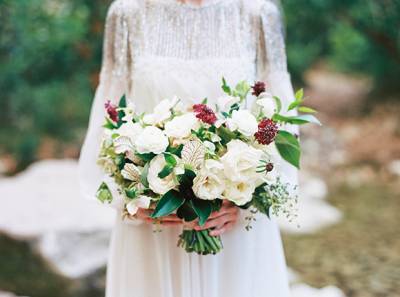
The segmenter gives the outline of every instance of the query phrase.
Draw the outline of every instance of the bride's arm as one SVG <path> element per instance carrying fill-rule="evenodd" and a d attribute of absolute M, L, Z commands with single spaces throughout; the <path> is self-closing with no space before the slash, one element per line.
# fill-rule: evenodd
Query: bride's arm
<path fill-rule="evenodd" d="M 129 76 L 131 64 L 131 52 L 129 38 L 129 24 L 131 21 L 128 17 L 128 11 L 124 0 L 117 0 L 112 3 L 109 9 L 106 20 L 104 40 L 102 65 L 100 75 L 100 79 L 91 110 L 88 129 L 84 143 L 81 152 L 79 162 L 79 179 L 81 191 L 84 197 L 90 199 L 95 199 L 96 192 L 102 181 L 106 182 L 110 188 L 114 188 L 112 179 L 106 177 L 101 169 L 96 163 L 99 153 L 103 130 L 102 126 L 104 121 L 105 114 L 104 103 L 108 100 L 117 103 L 120 97 L 124 94 L 129 94 Z M 120 210 L 123 208 L 123 200 L 118 198 L 117 194 L 111 205 Z"/>
<path fill-rule="evenodd" d="M 260 39 L 257 66 L 258 78 L 263 81 L 267 82 L 268 87 L 273 95 L 277 96 L 282 100 L 283 110 L 284 112 L 289 104 L 294 98 L 294 94 L 290 76 L 287 69 L 287 61 L 283 28 L 282 19 L 279 8 L 271 1 L 265 0 L 261 8 L 260 33 Z M 281 159 L 280 165 L 276 168 L 284 174 L 283 179 L 293 185 L 298 185 L 298 173 L 296 168 Z M 298 127 L 289 125 L 285 129 L 297 134 L 299 133 Z M 289 114 L 295 114 L 295 111 L 291 111 Z"/>

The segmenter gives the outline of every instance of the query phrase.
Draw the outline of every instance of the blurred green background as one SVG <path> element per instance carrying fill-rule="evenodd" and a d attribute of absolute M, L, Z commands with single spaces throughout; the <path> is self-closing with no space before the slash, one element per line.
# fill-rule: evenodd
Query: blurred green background
<path fill-rule="evenodd" d="M 306 85 L 312 104 L 321 111 L 322 119 L 334 132 L 348 156 L 342 163 L 328 166 L 324 169 L 310 166 L 310 170 L 317 170 L 326 178 L 329 188 L 329 201 L 345 214 L 341 223 L 312 235 L 285 235 L 285 245 L 288 252 L 289 265 L 301 273 L 304 280 L 317 287 L 332 284 L 344 290 L 346 296 L 369 297 L 400 296 L 398 286 L 400 282 L 399 239 L 394 229 L 398 222 L 400 190 L 395 174 L 387 168 L 400 158 L 400 0 L 283 0 L 287 36 L 289 67 L 296 85 Z M 35 161 L 48 158 L 77 158 L 85 132 L 90 108 L 100 69 L 104 19 L 110 0 L 0 0 L 0 148 L 1 174 L 12 175 L 22 170 Z M 100 290 L 82 284 L 83 280 L 69 280 L 55 273 L 40 256 L 31 251 L 29 244 L 4 236 L 0 236 L 0 283 L 0 288 L 33 297 L 82 296 L 103 296 Z M 319 136 L 329 138 L 329 131 L 328 136 L 305 131 L 305 135 Z M 336 148 L 327 141 L 330 154 Z M 349 182 L 349 176 L 356 176 L 357 182 Z M 25 273 L 22 277 L 18 271 L 25 267 Z"/>

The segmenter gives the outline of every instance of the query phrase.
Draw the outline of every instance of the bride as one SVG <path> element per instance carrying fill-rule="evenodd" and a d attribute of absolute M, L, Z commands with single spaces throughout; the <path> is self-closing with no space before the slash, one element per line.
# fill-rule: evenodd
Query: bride
<path fill-rule="evenodd" d="M 104 103 L 108 100 L 117 102 L 123 93 L 141 111 L 150 111 L 160 99 L 176 96 L 187 101 L 199 102 L 207 96 L 210 104 L 223 94 L 219 85 L 223 76 L 231 85 L 245 79 L 252 81 L 259 80 L 266 81 L 271 91 L 285 102 L 293 98 L 292 86 L 287 72 L 285 48 L 279 8 L 274 0 L 115 0 L 109 10 L 106 23 L 103 62 L 100 79 L 91 113 L 89 128 L 80 158 L 80 178 L 84 194 L 93 198 L 99 184 L 104 177 L 96 164 L 104 116 Z M 222 235 L 225 246 L 222 252 L 214 256 L 200 256 L 196 254 L 188 254 L 182 249 L 176 247 L 176 240 L 182 227 L 182 222 L 172 215 L 164 219 L 161 232 L 153 232 L 153 223 L 146 210 L 142 210 L 133 218 L 123 219 L 119 212 L 112 238 L 107 274 L 106 297 L 289 297 L 289 292 L 285 261 L 279 231 L 275 222 L 261 216 L 253 223 L 253 230 L 245 231 L 245 212 L 227 203 L 207 221 L 206 228 L 214 227 L 213 235 Z M 291 183 L 297 182 L 295 171 L 282 163 L 280 169 Z M 121 205 L 113 204 L 115 208 L 121 212 Z"/>

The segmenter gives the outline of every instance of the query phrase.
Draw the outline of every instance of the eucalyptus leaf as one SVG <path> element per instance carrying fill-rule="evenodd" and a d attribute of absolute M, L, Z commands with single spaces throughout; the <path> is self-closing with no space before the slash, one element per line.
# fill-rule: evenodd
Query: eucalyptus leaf
<path fill-rule="evenodd" d="M 153 218 L 157 218 L 169 215 L 179 208 L 185 202 L 185 198 L 177 191 L 175 190 L 171 190 L 162 196 L 162 197 L 158 202 L 154 211 L 152 215 L 150 216 Z"/>
<path fill-rule="evenodd" d="M 300 168 L 300 157 L 301 153 L 299 141 L 298 140 L 295 136 L 288 132 L 283 130 L 279 130 L 277 135 L 275 139 L 275 144 L 278 151 L 282 158 L 294 166 L 298 168 Z"/>

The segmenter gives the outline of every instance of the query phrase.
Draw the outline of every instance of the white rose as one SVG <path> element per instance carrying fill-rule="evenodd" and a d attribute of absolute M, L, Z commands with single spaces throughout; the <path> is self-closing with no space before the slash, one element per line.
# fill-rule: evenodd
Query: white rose
<path fill-rule="evenodd" d="M 145 115 L 143 119 L 143 121 L 147 124 L 153 125 L 161 123 L 171 117 L 172 113 L 171 114 L 171 109 L 175 107 L 178 104 L 179 100 L 176 96 L 171 99 L 165 99 L 159 102 L 156 106 L 153 111 L 153 113 Z"/>
<path fill-rule="evenodd" d="M 129 122 L 125 123 L 114 132 L 118 133 L 121 136 L 125 136 L 130 138 L 130 139 L 134 141 L 143 130 L 143 127 L 138 123 Z"/>
<path fill-rule="evenodd" d="M 151 201 L 151 198 L 143 195 L 132 200 L 126 205 L 126 209 L 130 215 L 135 215 L 139 209 L 139 208 L 148 209 L 150 205 Z"/>
<path fill-rule="evenodd" d="M 255 184 L 250 182 L 239 182 L 235 183 L 227 183 L 226 188 L 223 194 L 225 199 L 226 199 L 233 202 L 234 203 L 239 206 L 243 205 L 247 203 L 252 200 L 252 195 L 255 189 Z"/>
<path fill-rule="evenodd" d="M 237 111 L 233 111 L 232 116 L 232 118 L 228 119 L 227 122 L 228 128 L 232 131 L 238 130 L 240 132 L 246 136 L 251 136 L 255 134 L 257 132 L 258 128 L 258 124 L 256 119 L 252 113 L 248 110 L 239 110 Z"/>
<path fill-rule="evenodd" d="M 223 112 L 229 112 L 231 107 L 235 104 L 240 102 L 240 98 L 239 97 L 227 96 L 222 96 L 224 97 L 219 97 L 217 100 L 217 105 L 220 111 Z"/>
<path fill-rule="evenodd" d="M 174 188 L 177 184 L 174 178 L 173 174 L 171 174 L 162 179 L 157 176 L 162 170 L 166 164 L 165 160 L 163 155 L 159 155 L 151 160 L 149 167 L 147 179 L 149 184 L 150 189 L 154 192 L 162 195 Z"/>
<path fill-rule="evenodd" d="M 262 111 L 266 117 L 270 118 L 275 114 L 276 110 L 276 105 L 275 100 L 271 94 L 267 92 L 260 94 L 260 99 L 257 100 L 256 103 L 259 107 L 260 106 Z"/>
<path fill-rule="evenodd" d="M 220 198 L 225 188 L 225 183 L 223 173 L 223 165 L 219 162 L 215 160 L 210 159 L 205 161 L 204 167 L 202 169 L 198 174 L 193 181 L 193 190 L 196 196 L 201 199 L 208 200 L 212 200 Z"/>
<path fill-rule="evenodd" d="M 224 166 L 224 171 L 225 175 L 230 181 L 237 182 L 241 182 L 254 181 L 258 179 L 258 175 L 256 171 L 263 153 L 262 151 L 254 148 L 239 140 L 233 140 L 228 143 L 227 147 L 227 151 L 221 159 L 221 161 Z"/>
<path fill-rule="evenodd" d="M 181 139 L 190 136 L 192 130 L 196 130 L 199 125 L 199 121 L 193 113 L 189 113 L 178 116 L 177 116 L 170 121 L 165 124 L 165 133 L 167 136 L 176 138 Z"/>
<path fill-rule="evenodd" d="M 169 144 L 168 138 L 167 137 L 162 130 L 153 126 L 149 126 L 144 128 L 142 132 L 138 137 L 135 142 L 135 146 L 139 154 L 140 153 L 152 153 L 159 154 L 165 151 Z"/>

